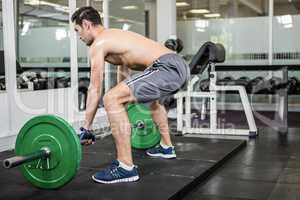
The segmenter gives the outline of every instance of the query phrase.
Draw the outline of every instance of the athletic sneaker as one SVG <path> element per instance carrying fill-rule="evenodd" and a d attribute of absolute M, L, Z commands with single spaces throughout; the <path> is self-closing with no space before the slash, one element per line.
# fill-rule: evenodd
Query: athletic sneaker
<path fill-rule="evenodd" d="M 127 170 L 119 166 L 119 161 L 117 160 L 113 160 L 111 165 L 105 169 L 99 172 L 98 172 L 94 175 L 92 177 L 93 180 L 98 183 L 108 184 L 126 182 L 133 182 L 139 180 L 139 176 L 138 173 L 137 168 L 135 165 L 131 171 Z"/>
<path fill-rule="evenodd" d="M 161 145 L 157 145 L 156 147 L 149 149 L 146 151 L 146 154 L 152 157 L 158 157 L 170 159 L 172 158 L 176 158 L 176 155 L 174 147 L 163 148 Z"/>

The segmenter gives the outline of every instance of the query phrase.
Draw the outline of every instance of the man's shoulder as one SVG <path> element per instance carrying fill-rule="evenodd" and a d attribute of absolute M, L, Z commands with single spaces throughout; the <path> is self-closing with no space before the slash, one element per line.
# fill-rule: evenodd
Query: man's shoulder
<path fill-rule="evenodd" d="M 123 30 L 115 29 L 105 29 L 103 32 L 96 37 L 91 47 L 104 47 L 105 45 L 109 45 L 109 43 L 113 40 L 111 39 L 115 39 L 116 34 L 121 33 L 119 32 Z"/>
<path fill-rule="evenodd" d="M 116 39 L 120 38 L 129 37 L 135 36 L 133 37 L 145 37 L 140 34 L 129 30 L 118 29 L 116 28 L 111 28 L 109 29 L 105 29 L 102 33 L 102 37 L 112 38 L 116 40 Z"/>
<path fill-rule="evenodd" d="M 120 34 L 125 33 L 125 31 L 121 29 L 111 28 L 107 28 L 109 29 L 106 29 L 102 32 L 100 36 L 105 37 L 111 37 L 116 34 Z"/>
<path fill-rule="evenodd" d="M 107 35 L 103 35 L 96 38 L 95 39 L 93 43 L 90 47 L 89 51 L 91 55 L 99 54 L 97 53 L 100 52 L 101 52 L 105 54 L 111 51 L 114 47 L 116 45 L 115 42 L 113 38 Z"/>

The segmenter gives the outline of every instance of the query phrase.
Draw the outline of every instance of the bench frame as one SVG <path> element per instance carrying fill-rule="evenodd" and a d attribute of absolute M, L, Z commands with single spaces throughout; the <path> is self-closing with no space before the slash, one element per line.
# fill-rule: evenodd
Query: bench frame
<path fill-rule="evenodd" d="M 253 116 L 253 112 L 244 86 L 236 85 L 217 85 L 217 73 L 215 70 L 215 63 L 210 61 L 209 60 L 207 64 L 204 68 L 209 67 L 209 76 L 210 80 L 208 92 L 198 92 L 193 90 L 196 83 L 201 80 L 202 73 L 196 74 L 193 78 L 188 81 L 187 90 L 176 93 L 175 97 L 177 101 L 177 131 L 182 132 L 183 135 L 188 133 L 199 134 L 222 135 L 246 135 L 251 138 L 255 138 L 258 134 L 256 124 Z M 237 91 L 241 99 L 241 102 L 247 119 L 248 129 L 224 128 L 217 128 L 217 96 L 219 91 Z M 191 112 L 191 97 L 202 98 L 201 120 L 203 120 L 206 112 L 206 101 L 209 100 L 210 110 L 210 119 L 209 128 L 203 127 L 193 127 L 194 122 L 193 117 L 194 117 Z"/>

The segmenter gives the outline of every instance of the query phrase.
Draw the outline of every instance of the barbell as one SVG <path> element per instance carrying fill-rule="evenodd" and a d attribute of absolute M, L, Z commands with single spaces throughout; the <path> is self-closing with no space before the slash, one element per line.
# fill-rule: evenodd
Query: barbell
<path fill-rule="evenodd" d="M 52 115 L 40 115 L 29 120 L 21 129 L 16 139 L 15 152 L 16 156 L 3 160 L 3 166 L 6 168 L 11 168 L 19 166 L 21 173 L 27 181 L 38 188 L 47 189 L 56 189 L 62 187 L 74 178 L 79 168 L 82 157 L 82 151 L 80 142 L 76 132 L 72 126 L 66 121 L 60 117 Z M 160 134 L 152 119 L 150 110 L 145 106 L 141 104 L 130 104 L 127 108 L 128 117 L 132 127 L 131 141 L 132 147 L 142 149 L 149 148 L 157 144 L 160 140 Z"/>

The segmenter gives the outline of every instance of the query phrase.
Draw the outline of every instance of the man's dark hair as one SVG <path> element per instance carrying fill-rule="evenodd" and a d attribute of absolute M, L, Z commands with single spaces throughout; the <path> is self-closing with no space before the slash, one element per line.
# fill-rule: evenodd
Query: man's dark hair
<path fill-rule="evenodd" d="M 89 21 L 92 22 L 93 25 L 102 25 L 102 23 L 100 15 L 98 11 L 94 8 L 90 6 L 85 6 L 87 7 L 82 7 L 75 11 L 72 16 L 71 18 L 72 22 L 74 22 L 79 25 L 81 26 L 84 19 Z"/>

